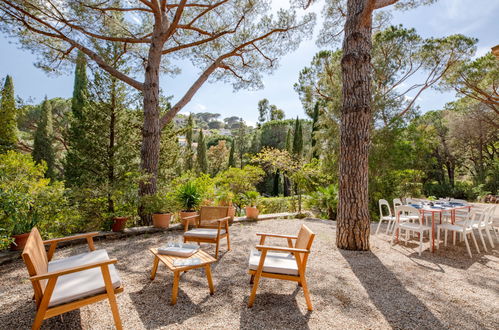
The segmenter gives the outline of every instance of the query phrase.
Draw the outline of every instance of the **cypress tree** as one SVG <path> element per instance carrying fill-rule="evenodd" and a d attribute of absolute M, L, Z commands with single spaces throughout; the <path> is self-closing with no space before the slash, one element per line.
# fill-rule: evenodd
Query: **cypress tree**
<path fill-rule="evenodd" d="M 70 126 L 68 134 L 68 141 L 69 149 L 66 155 L 65 164 L 65 171 L 66 181 L 71 185 L 78 185 L 82 183 L 81 178 L 83 172 L 81 167 L 83 150 L 87 147 L 85 136 L 84 124 L 84 112 L 87 104 L 88 90 L 88 82 L 86 72 L 86 61 L 85 56 L 82 52 L 78 52 L 75 71 L 74 87 L 72 101 L 72 116 L 70 122 Z"/>
<path fill-rule="evenodd" d="M 319 129 L 318 125 L 319 115 L 319 104 L 320 103 L 316 102 L 314 107 L 312 127 L 311 137 L 312 157 L 318 159 L 319 157 L 319 152 L 317 146 L 316 133 Z"/>
<path fill-rule="evenodd" d="M 293 156 L 294 154 L 298 158 L 302 156 L 303 148 L 303 141 L 302 128 L 300 120 L 299 121 L 298 116 L 295 122 L 295 127 L 293 143 Z"/>
<path fill-rule="evenodd" d="M 197 153 L 197 158 L 198 170 L 203 173 L 207 173 L 208 169 L 208 165 L 206 151 L 206 145 L 204 141 L 204 138 L 202 129 L 200 129 L 198 140 Z"/>
<path fill-rule="evenodd" d="M 53 120 L 52 107 L 46 96 L 42 104 L 40 116 L 34 138 L 34 143 L 32 155 L 33 159 L 37 163 L 45 162 L 47 166 L 47 170 L 45 174 L 46 178 L 55 179 L 55 153 L 53 147 Z"/>
<path fill-rule="evenodd" d="M 235 144 L 233 141 L 231 144 L 230 155 L 229 153 L 228 167 L 236 167 L 235 158 Z"/>
<path fill-rule="evenodd" d="M 186 136 L 186 144 L 187 142 L 186 151 L 186 170 L 192 170 L 193 166 L 193 162 L 192 155 L 193 157 L 192 147 L 192 143 L 193 123 L 193 118 L 191 113 L 188 118 Z"/>
<path fill-rule="evenodd" d="M 291 128 L 289 128 L 286 137 L 286 147 L 285 145 L 286 150 L 290 153 L 292 152 L 292 143 L 291 141 L 292 137 L 292 133 Z"/>
<path fill-rule="evenodd" d="M 17 117 L 15 103 L 14 89 L 12 77 L 7 74 L 5 81 L 3 89 L 2 89 L 0 105 L 0 154 L 16 148 L 17 140 Z"/>

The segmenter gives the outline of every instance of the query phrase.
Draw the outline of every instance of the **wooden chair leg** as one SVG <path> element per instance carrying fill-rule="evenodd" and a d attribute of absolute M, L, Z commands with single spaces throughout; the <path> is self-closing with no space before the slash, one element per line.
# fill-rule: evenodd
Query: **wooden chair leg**
<path fill-rule="evenodd" d="M 254 277 L 256 276 L 252 275 L 251 274 L 250 280 L 250 284 L 253 284 L 254 282 Z"/>
<path fill-rule="evenodd" d="M 219 246 L 220 242 L 218 239 L 216 242 L 216 248 L 215 259 L 218 259 L 219 250 Z"/>
<path fill-rule="evenodd" d="M 227 237 L 226 235 L 227 241 L 227 248 L 229 252 L 231 250 L 230 243 L 230 239 L 228 231 L 227 232 Z"/>
<path fill-rule="evenodd" d="M 260 258 L 259 265 L 255 274 L 253 286 L 251 292 L 248 303 L 248 307 L 251 308 L 253 305 L 255 299 L 258 286 L 265 260 L 267 254 L 267 250 L 262 250 Z"/>
<path fill-rule="evenodd" d="M 105 285 L 112 313 L 116 328 L 120 330 L 122 329 L 122 325 L 117 304 L 116 298 L 109 271 L 108 265 L 103 265 L 105 266 L 101 266 L 101 268 L 103 275 Z"/>
<path fill-rule="evenodd" d="M 312 311 L 313 310 L 312 303 L 310 298 L 310 294 L 308 288 L 305 277 L 302 277 L 300 282 L 303 289 L 306 302 L 308 311 Z"/>
<path fill-rule="evenodd" d="M 212 279 L 211 269 L 211 265 L 209 264 L 208 263 L 205 267 L 205 270 L 207 278 L 210 291 L 210 295 L 213 295 L 214 293 L 214 287 Z"/>
<path fill-rule="evenodd" d="M 155 256 L 151 273 L 150 279 L 153 280 L 154 280 L 155 277 L 157 272 L 159 262 L 159 258 L 156 256 Z"/>
<path fill-rule="evenodd" d="M 36 315 L 32 326 L 32 329 L 36 330 L 40 329 L 42 323 L 50 301 L 50 299 L 56 284 L 57 278 L 51 278 L 48 282 L 39 306 L 38 307 Z"/>

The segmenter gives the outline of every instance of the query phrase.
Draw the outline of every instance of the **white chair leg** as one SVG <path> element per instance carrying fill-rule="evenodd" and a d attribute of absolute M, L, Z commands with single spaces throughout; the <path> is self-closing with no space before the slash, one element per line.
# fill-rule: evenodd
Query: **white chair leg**
<path fill-rule="evenodd" d="M 473 231 L 471 231 L 471 235 L 477 251 L 477 253 L 480 253 L 479 247 L 478 245 Z"/>
<path fill-rule="evenodd" d="M 472 256 L 471 252 L 467 238 L 467 235 L 463 233 L 464 239 L 466 245 L 467 251 L 470 257 L 471 259 L 472 257 Z"/>
<path fill-rule="evenodd" d="M 453 235 L 453 245 L 457 244 L 456 243 L 456 234 L 457 234 L 454 230 Z"/>
<path fill-rule="evenodd" d="M 479 227 L 478 230 L 479 236 L 483 246 L 484 247 L 484 251 L 487 252 L 488 252 L 485 242 L 484 237 L 483 239 L 482 229 L 484 228 Z"/>
<path fill-rule="evenodd" d="M 405 240 L 405 241 L 406 246 L 409 239 L 409 236 L 411 232 L 409 230 L 405 230 L 406 235 Z"/>
<path fill-rule="evenodd" d="M 421 256 L 422 252 L 423 238 L 423 233 L 420 233 L 419 237 L 420 236 L 419 252 L 419 256 Z"/>
<path fill-rule="evenodd" d="M 440 231 L 441 233 L 440 227 L 437 227 L 437 238 L 436 245 L 436 249 L 439 249 L 440 237 Z"/>
<path fill-rule="evenodd" d="M 485 231 L 487 235 L 489 242 L 492 248 L 495 248 L 492 237 L 490 233 L 490 229 L 495 230 L 493 228 L 489 228 L 489 226 L 486 226 L 485 229 Z"/>
<path fill-rule="evenodd" d="M 388 235 L 391 229 L 393 221 L 391 220 L 389 220 L 387 225 L 386 234 L 387 235 Z"/>
<path fill-rule="evenodd" d="M 396 230 L 396 226 L 394 226 L 394 229 L 393 229 L 391 238 L 390 243 L 390 247 L 394 246 L 393 245 L 393 243 L 395 236 Z"/>
<path fill-rule="evenodd" d="M 445 247 L 447 247 L 448 230 L 449 229 L 445 229 L 444 244 Z"/>
<path fill-rule="evenodd" d="M 380 227 L 383 221 L 380 219 L 380 220 L 377 227 L 375 234 L 376 236 L 378 234 Z"/>

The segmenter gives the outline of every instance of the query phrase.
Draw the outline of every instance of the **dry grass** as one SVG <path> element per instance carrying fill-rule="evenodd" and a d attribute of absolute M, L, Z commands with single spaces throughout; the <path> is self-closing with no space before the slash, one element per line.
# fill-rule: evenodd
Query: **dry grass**
<path fill-rule="evenodd" d="M 177 306 L 170 306 L 172 275 L 161 266 L 154 282 L 148 280 L 153 257 L 147 249 L 165 243 L 165 234 L 144 235 L 122 240 L 97 242 L 97 248 L 106 248 L 111 256 L 119 259 L 118 268 L 126 290 L 118 297 L 119 309 L 125 329 L 188 328 L 312 328 L 316 329 L 335 328 L 352 328 L 363 329 L 388 328 L 496 328 L 499 323 L 499 254 L 497 250 L 469 259 L 463 246 L 449 247 L 433 254 L 426 249 L 419 258 L 416 251 L 417 244 L 398 245 L 390 249 L 386 235 L 371 238 L 372 252 L 339 251 L 335 247 L 335 223 L 328 221 L 286 220 L 273 220 L 264 222 L 235 224 L 231 228 L 233 250 L 222 255 L 218 263 L 212 266 L 216 291 L 214 296 L 210 296 L 203 270 L 195 270 L 182 275 Z M 293 283 L 262 278 L 254 307 L 250 310 L 246 306 L 250 290 L 247 260 L 250 249 L 257 243 L 256 232 L 296 233 L 300 225 L 305 222 L 317 234 L 307 273 L 308 280 L 315 311 L 307 312 L 302 291 Z M 1 267 L 0 329 L 30 328 L 35 313 L 31 288 L 22 260 Z M 44 328 L 90 329 L 113 328 L 113 323 L 108 303 L 104 301 L 44 322 Z M 56 258 L 84 251 L 86 246 L 63 249 L 57 253 Z M 209 252 L 213 252 L 212 245 L 202 245 Z M 181 235 L 179 231 L 169 235 Z"/>

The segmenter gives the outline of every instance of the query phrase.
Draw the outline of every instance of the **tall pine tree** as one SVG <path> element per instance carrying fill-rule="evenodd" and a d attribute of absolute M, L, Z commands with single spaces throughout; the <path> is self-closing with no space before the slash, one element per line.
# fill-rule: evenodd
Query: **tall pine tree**
<path fill-rule="evenodd" d="M 34 138 L 34 142 L 32 156 L 35 162 L 38 163 L 45 162 L 47 166 L 47 170 L 45 174 L 46 178 L 55 179 L 55 154 L 53 146 L 54 139 L 53 130 L 53 118 L 52 107 L 46 96 L 41 107 L 40 117 Z"/>
<path fill-rule="evenodd" d="M 206 150 L 206 145 L 204 140 L 203 131 L 201 128 L 199 131 L 199 133 L 197 151 L 197 158 L 198 170 L 203 173 L 207 173 L 208 169 L 208 164 Z"/>
<path fill-rule="evenodd" d="M 79 52 L 77 58 L 75 72 L 74 87 L 72 101 L 72 113 L 68 135 L 68 143 L 69 149 L 66 156 L 65 163 L 65 175 L 67 183 L 71 185 L 79 185 L 83 182 L 81 177 L 83 173 L 81 165 L 82 163 L 82 149 L 86 148 L 88 143 L 85 138 L 85 129 L 84 131 L 85 120 L 84 115 L 88 100 L 88 82 L 86 72 L 86 62 L 85 55 L 81 52 Z"/>
<path fill-rule="evenodd" d="M 292 130 L 293 129 L 289 128 L 286 137 L 286 143 L 285 147 L 289 154 L 290 153 L 291 155 L 292 151 Z"/>
<path fill-rule="evenodd" d="M 17 118 L 15 101 L 13 81 L 11 76 L 7 75 L 5 81 L 4 86 L 2 90 L 0 104 L 0 153 L 3 153 L 9 150 L 14 150 L 18 141 L 17 134 Z"/>
<path fill-rule="evenodd" d="M 185 166 L 186 170 L 192 170 L 193 168 L 193 160 L 192 141 L 193 127 L 194 125 L 193 120 L 192 113 L 191 113 L 188 118 L 187 124 L 186 139 L 186 155 Z"/>
<path fill-rule="evenodd" d="M 294 136 L 293 143 L 293 147 L 292 152 L 295 157 L 301 158 L 303 151 L 303 140 L 302 127 L 301 122 L 297 116 L 297 118 L 295 122 Z"/>
<path fill-rule="evenodd" d="M 313 118 L 311 136 L 312 157 L 318 159 L 319 157 L 319 151 L 317 145 L 316 133 L 319 129 L 319 125 L 318 123 L 320 110 L 319 112 L 319 102 L 316 102 L 314 108 L 313 115 L 312 120 Z"/>
<path fill-rule="evenodd" d="M 228 167 L 236 167 L 235 156 L 235 142 L 232 142 L 231 145 L 230 153 L 229 154 Z"/>

